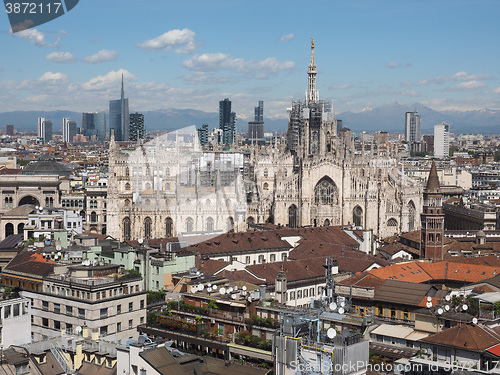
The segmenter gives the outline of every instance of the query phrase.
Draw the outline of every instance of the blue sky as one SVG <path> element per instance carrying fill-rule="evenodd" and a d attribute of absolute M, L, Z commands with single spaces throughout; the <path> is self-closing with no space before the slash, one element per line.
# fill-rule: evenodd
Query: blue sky
<path fill-rule="evenodd" d="M 227 97 L 233 101 L 233 109 L 241 119 L 250 119 L 259 100 L 265 100 L 265 117 L 284 117 L 292 99 L 302 99 L 306 89 L 311 37 L 315 39 L 315 54 L 318 71 L 317 86 L 321 98 L 333 99 L 336 112 L 358 111 L 398 101 L 410 107 L 417 101 L 437 110 L 500 109 L 500 1 L 472 0 L 394 1 L 378 0 L 326 1 L 236 0 L 173 1 L 143 0 L 81 0 L 74 9 L 60 18 L 21 33 L 11 34 L 6 13 L 0 17 L 0 111 L 65 109 L 77 111 L 108 110 L 108 100 L 119 98 L 121 73 L 125 78 L 125 88 L 131 112 L 175 108 L 190 108 L 213 112 L 218 111 L 218 101 Z"/>

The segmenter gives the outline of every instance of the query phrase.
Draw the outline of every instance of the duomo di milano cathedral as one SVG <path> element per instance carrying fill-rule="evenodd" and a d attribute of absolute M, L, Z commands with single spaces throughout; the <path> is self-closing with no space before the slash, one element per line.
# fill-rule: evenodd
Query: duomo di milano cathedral
<path fill-rule="evenodd" d="M 229 152 L 208 152 L 200 149 L 194 127 L 162 135 L 132 151 L 122 150 L 112 138 L 110 145 L 108 199 L 108 234 L 122 240 L 191 235 L 198 233 L 220 233 L 233 229 L 237 231 L 247 230 L 249 224 L 266 222 L 292 227 L 305 226 L 350 225 L 373 230 L 374 234 L 383 237 L 396 233 L 419 229 L 419 220 L 422 204 L 422 187 L 402 173 L 398 166 L 395 154 L 376 156 L 368 152 L 355 153 L 350 131 L 338 131 L 332 103 L 319 98 L 316 88 L 316 67 L 314 57 L 314 42 L 312 42 L 306 96 L 304 101 L 293 101 L 289 113 L 287 144 L 275 143 L 267 147 L 249 146 Z"/>

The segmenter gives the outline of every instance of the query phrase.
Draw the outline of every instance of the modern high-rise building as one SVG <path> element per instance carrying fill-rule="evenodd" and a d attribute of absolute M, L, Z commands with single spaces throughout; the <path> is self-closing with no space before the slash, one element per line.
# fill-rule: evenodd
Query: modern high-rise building
<path fill-rule="evenodd" d="M 264 138 L 264 118 L 263 114 L 264 106 L 264 102 L 259 100 L 259 104 L 254 110 L 254 121 L 248 122 L 248 138 L 255 139 Z"/>
<path fill-rule="evenodd" d="M 14 134 L 14 125 L 7 125 L 6 128 L 6 134 L 10 136 L 13 136 Z"/>
<path fill-rule="evenodd" d="M 125 98 L 124 93 L 124 87 L 123 76 L 122 74 L 121 97 L 119 100 L 111 100 L 109 103 L 109 126 L 110 130 L 114 129 L 114 136 L 116 141 L 128 141 L 130 138 L 130 126 L 129 107 L 129 103 L 128 98 Z"/>
<path fill-rule="evenodd" d="M 450 125 L 446 123 L 441 123 L 443 124 L 438 124 L 434 126 L 434 157 L 442 159 L 449 156 L 449 139 Z"/>
<path fill-rule="evenodd" d="M 63 142 L 69 143 L 73 142 L 73 138 L 77 133 L 77 125 L 76 121 L 71 120 L 68 118 L 63 118 L 62 130 L 63 138 Z"/>
<path fill-rule="evenodd" d="M 144 139 L 145 139 L 146 132 L 145 131 L 144 114 L 138 113 L 137 112 L 133 114 L 130 114 L 130 141 L 135 141 L 135 142 L 139 139 L 143 140 Z"/>
<path fill-rule="evenodd" d="M 106 139 L 106 116 L 104 111 L 100 112 L 87 112 L 82 114 L 82 134 L 92 140 L 92 138 L 96 141 L 100 142 L 104 142 Z"/>
<path fill-rule="evenodd" d="M 236 116 L 235 112 L 231 112 L 231 101 L 227 98 L 219 102 L 219 127 L 223 132 L 223 144 L 227 145 L 231 145 L 236 139 Z"/>
<path fill-rule="evenodd" d="M 46 119 L 42 117 L 40 117 L 39 119 L 38 117 L 37 134 L 38 138 L 44 143 L 45 143 L 52 140 L 52 121 Z"/>
<path fill-rule="evenodd" d="M 408 143 L 421 142 L 421 117 L 416 110 L 412 112 L 406 112 L 405 119 L 405 139 Z"/>
<path fill-rule="evenodd" d="M 203 124 L 201 128 L 197 129 L 198 133 L 198 138 L 200 145 L 203 145 L 208 144 L 208 124 Z"/>

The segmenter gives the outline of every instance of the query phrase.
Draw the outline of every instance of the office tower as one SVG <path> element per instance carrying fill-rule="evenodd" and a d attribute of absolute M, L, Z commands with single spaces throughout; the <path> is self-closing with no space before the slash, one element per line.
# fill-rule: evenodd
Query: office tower
<path fill-rule="evenodd" d="M 343 126 L 343 120 L 341 119 L 336 119 L 337 134 L 339 134 L 340 130 L 342 130 Z"/>
<path fill-rule="evenodd" d="M 200 145 L 203 145 L 208 144 L 208 124 L 203 124 L 201 128 L 197 129 L 198 133 L 198 137 Z"/>
<path fill-rule="evenodd" d="M 424 147 L 424 151 L 433 154 L 434 152 L 434 135 L 423 135 L 422 140 L 423 138 Z"/>
<path fill-rule="evenodd" d="M 37 134 L 38 138 L 44 143 L 45 143 L 52 140 L 52 121 L 48 120 L 44 118 L 40 117 L 39 119 L 38 117 Z"/>
<path fill-rule="evenodd" d="M 63 136 L 63 142 L 71 143 L 73 141 L 73 137 L 77 134 L 77 126 L 76 121 L 69 120 L 69 118 L 63 118 L 62 130 Z"/>
<path fill-rule="evenodd" d="M 135 114 L 130 114 L 130 141 L 136 141 L 139 139 L 143 140 L 145 137 L 145 132 L 144 115 L 136 112 Z"/>
<path fill-rule="evenodd" d="M 219 127 L 223 132 L 223 144 L 228 145 L 233 144 L 236 138 L 236 116 L 235 112 L 231 112 L 231 101 L 227 98 L 219 102 Z"/>
<path fill-rule="evenodd" d="M 259 104 L 254 110 L 254 121 L 248 122 L 248 138 L 255 139 L 264 138 L 264 122 L 263 118 L 264 102 L 259 100 Z"/>
<path fill-rule="evenodd" d="M 7 125 L 6 128 L 6 134 L 10 136 L 13 136 L 14 134 L 14 125 Z"/>
<path fill-rule="evenodd" d="M 434 260 L 443 260 L 444 223 L 444 216 L 442 204 L 442 200 L 443 196 L 441 191 L 435 163 L 433 160 L 426 187 L 423 193 L 423 211 L 421 214 L 421 239 L 420 249 L 422 258 Z"/>
<path fill-rule="evenodd" d="M 442 123 L 434 126 L 434 157 L 442 159 L 449 157 L 449 137 L 450 125 L 446 123 Z"/>
<path fill-rule="evenodd" d="M 109 103 L 109 128 L 114 130 L 115 141 L 127 141 L 131 138 L 129 133 L 130 129 L 129 105 L 128 98 L 124 98 L 124 89 L 123 76 L 122 74 L 121 97 L 119 100 L 111 100 Z"/>
<path fill-rule="evenodd" d="M 405 139 L 408 143 L 421 142 L 421 117 L 416 110 L 412 112 L 406 112 L 405 119 Z"/>
<path fill-rule="evenodd" d="M 100 112 L 88 112 L 82 114 L 82 134 L 90 139 L 94 136 L 94 141 L 103 142 L 106 140 L 106 116 L 104 111 Z"/>

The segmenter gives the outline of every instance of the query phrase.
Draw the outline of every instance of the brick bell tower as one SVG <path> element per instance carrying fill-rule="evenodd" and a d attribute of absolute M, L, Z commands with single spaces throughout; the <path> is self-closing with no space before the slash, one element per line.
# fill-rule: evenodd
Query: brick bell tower
<path fill-rule="evenodd" d="M 425 189 L 423 193 L 423 211 L 421 214 L 421 231 L 420 248 L 421 258 L 429 259 L 433 261 L 439 261 L 443 259 L 444 216 L 442 204 L 442 196 L 435 162 L 433 161 Z"/>

